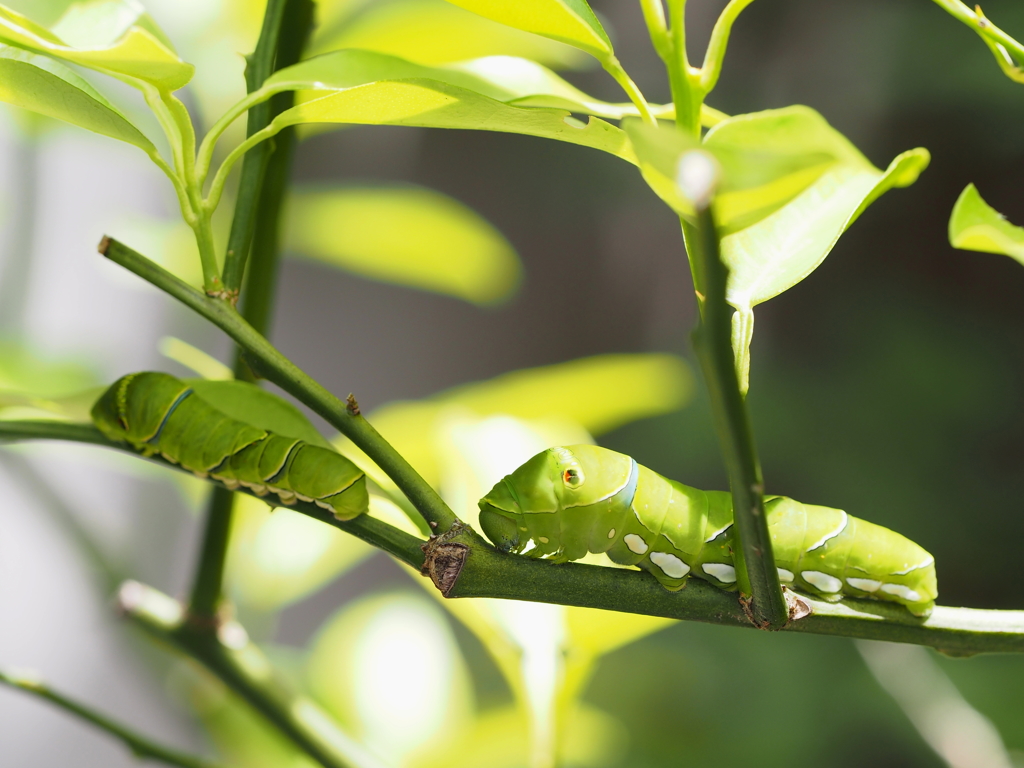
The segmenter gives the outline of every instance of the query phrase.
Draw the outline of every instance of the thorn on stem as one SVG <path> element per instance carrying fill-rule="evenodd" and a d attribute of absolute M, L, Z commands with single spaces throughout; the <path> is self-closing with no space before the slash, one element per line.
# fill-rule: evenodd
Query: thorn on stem
<path fill-rule="evenodd" d="M 353 393 L 350 393 L 346 400 L 346 408 L 349 414 L 353 416 L 359 416 L 361 413 L 358 403 Z"/>

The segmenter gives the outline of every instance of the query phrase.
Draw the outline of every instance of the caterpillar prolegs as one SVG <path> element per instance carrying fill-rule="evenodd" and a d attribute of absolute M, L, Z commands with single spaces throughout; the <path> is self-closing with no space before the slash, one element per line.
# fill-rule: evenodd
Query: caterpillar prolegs
<path fill-rule="evenodd" d="M 730 493 L 701 491 L 663 477 L 622 454 L 591 445 L 551 448 L 537 455 L 499 482 L 480 502 L 480 526 L 498 549 L 559 562 L 576 560 L 590 553 L 606 553 L 613 562 L 645 568 L 668 590 L 680 590 L 693 575 L 729 591 L 737 588 L 732 552 L 732 501 Z M 930 614 L 937 596 L 934 558 L 920 546 L 890 529 L 853 517 L 841 510 L 803 504 L 785 497 L 768 497 L 765 507 L 776 563 L 783 584 L 831 602 L 845 596 L 898 602 L 920 617 Z"/>
<path fill-rule="evenodd" d="M 144 372 L 126 375 L 118 380 L 97 400 L 91 412 L 94 424 L 107 438 L 128 444 L 144 456 L 158 455 L 200 476 L 212 478 L 232 490 L 242 486 L 261 496 L 274 492 L 286 506 L 300 500 L 315 503 L 341 520 L 350 520 L 368 510 L 368 497 L 365 476 L 352 462 L 336 452 L 258 428 L 228 416 L 204 400 L 186 383 L 170 375 L 156 372 Z"/>

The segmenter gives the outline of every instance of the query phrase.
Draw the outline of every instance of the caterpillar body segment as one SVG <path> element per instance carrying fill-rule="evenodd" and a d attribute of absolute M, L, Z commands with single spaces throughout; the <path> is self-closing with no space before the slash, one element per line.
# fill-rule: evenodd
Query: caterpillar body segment
<path fill-rule="evenodd" d="M 228 416 L 204 400 L 185 383 L 165 373 L 145 372 L 126 375 L 117 381 L 98 399 L 91 412 L 94 424 L 109 439 L 127 443 L 144 457 L 159 455 L 201 477 L 214 479 L 233 491 L 241 485 L 259 495 L 276 494 L 282 504 L 294 504 L 296 500 L 312 502 L 330 511 L 340 520 L 352 519 L 369 509 L 365 475 L 344 456 L 327 449 L 252 426 Z"/>
<path fill-rule="evenodd" d="M 485 533 L 500 550 L 561 562 L 579 559 L 588 553 L 606 553 L 613 562 L 647 569 L 666 589 L 679 590 L 694 575 L 726 590 L 736 590 L 732 534 L 732 501 L 730 493 L 715 491 L 705 492 L 665 478 L 625 456 L 593 445 L 548 448 L 503 479 L 480 501 L 480 523 Z M 919 617 L 930 613 L 937 595 L 934 558 L 920 546 L 897 533 L 835 509 L 804 504 L 785 497 L 769 497 L 765 507 L 776 565 L 784 585 L 830 602 L 846 596 L 890 601 L 902 604 Z"/>

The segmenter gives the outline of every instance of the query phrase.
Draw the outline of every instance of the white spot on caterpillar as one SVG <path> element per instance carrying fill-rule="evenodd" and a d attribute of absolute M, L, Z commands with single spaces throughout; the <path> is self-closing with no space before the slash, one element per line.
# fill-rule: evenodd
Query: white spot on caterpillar
<path fill-rule="evenodd" d="M 332 506 L 328 503 L 320 499 L 316 499 L 314 503 L 318 506 L 328 511 L 334 511 Z"/>
<path fill-rule="evenodd" d="M 549 539 L 546 537 L 544 537 L 543 536 L 538 538 L 539 542 L 545 544 L 549 543 Z"/>
<path fill-rule="evenodd" d="M 524 526 L 525 527 L 520 527 L 520 531 L 526 532 L 528 529 L 528 528 Z"/>
<path fill-rule="evenodd" d="M 237 479 L 214 476 L 213 477 L 223 483 L 225 487 L 231 490 L 237 489 L 241 485 Z"/>
<path fill-rule="evenodd" d="M 282 504 L 291 505 L 295 503 L 296 499 L 296 495 L 292 492 L 279 489 L 271 489 L 278 495 Z"/>
<path fill-rule="evenodd" d="M 806 551 L 810 552 L 824 545 L 830 540 L 843 532 L 847 526 L 849 521 L 849 517 L 846 512 L 840 511 L 842 515 L 841 523 L 832 531 L 826 534 L 817 542 L 808 548 Z M 838 589 L 834 590 L 826 590 L 829 591 L 838 591 Z"/>
<path fill-rule="evenodd" d="M 918 564 L 910 566 L 900 571 L 893 572 L 894 575 L 906 575 L 912 571 L 928 567 L 934 564 L 934 556 L 929 555 L 925 560 Z"/>
<path fill-rule="evenodd" d="M 617 531 L 613 528 L 609 530 L 608 534 L 608 538 L 611 539 L 615 537 L 616 532 Z"/>
<path fill-rule="evenodd" d="M 793 572 L 786 569 L 781 568 L 777 568 L 780 580 L 783 582 L 790 583 L 794 581 L 795 577 Z"/>
<path fill-rule="evenodd" d="M 648 550 L 648 545 L 639 535 L 630 533 L 623 538 L 629 550 L 636 554 L 645 554 Z"/>
<path fill-rule="evenodd" d="M 734 566 L 721 563 L 706 563 L 702 565 L 702 570 L 709 575 L 724 583 L 732 583 L 736 581 L 736 575 Z"/>
<path fill-rule="evenodd" d="M 300 500 L 304 502 L 312 502 L 313 498 L 311 497 L 296 493 L 296 497 Z"/>
<path fill-rule="evenodd" d="M 882 582 L 872 579 L 849 577 L 846 580 L 849 585 L 859 590 L 871 593 L 878 591 L 882 584 Z"/>
<path fill-rule="evenodd" d="M 563 118 L 563 122 L 567 125 L 573 128 L 580 129 L 586 129 L 586 124 L 578 119 L 571 116 L 567 116 Z"/>
<path fill-rule="evenodd" d="M 651 553 L 650 558 L 652 562 L 660 568 L 668 576 L 672 578 L 681 578 L 687 575 L 690 569 L 684 562 L 674 555 L 667 553 L 655 551 Z"/>
<path fill-rule="evenodd" d="M 838 593 L 841 589 L 842 583 L 839 579 L 819 571 L 808 570 L 801 573 L 803 579 L 821 591 L 827 593 Z"/>
<path fill-rule="evenodd" d="M 911 602 L 916 602 L 921 599 L 920 595 L 916 591 L 905 585 L 885 583 L 881 587 L 881 591 L 885 593 L 893 595 L 902 598 Z"/>
<path fill-rule="evenodd" d="M 269 489 L 265 485 L 252 484 L 248 484 L 250 488 L 256 495 L 261 497 L 265 496 L 269 493 Z"/>

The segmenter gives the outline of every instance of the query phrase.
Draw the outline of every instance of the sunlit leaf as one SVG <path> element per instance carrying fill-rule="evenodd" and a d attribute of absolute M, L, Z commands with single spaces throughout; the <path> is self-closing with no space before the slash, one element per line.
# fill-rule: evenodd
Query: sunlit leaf
<path fill-rule="evenodd" d="M 15 342 L 0 340 L 0 391 L 19 392 L 42 398 L 58 398 L 73 394 L 98 383 L 97 373 L 79 361 L 64 359 L 48 359 Z"/>
<path fill-rule="evenodd" d="M 733 342 L 742 389 L 746 390 L 754 306 L 779 294 L 803 280 L 824 260 L 841 235 L 875 199 L 891 188 L 911 185 L 931 159 L 927 151 L 920 148 L 901 153 L 884 172 L 874 166 L 845 138 L 812 109 L 800 106 L 731 117 L 711 128 L 700 145 L 695 140 L 631 123 L 626 126 L 641 161 L 641 169 L 653 190 L 683 217 L 691 217 L 694 211 L 674 182 L 679 156 L 699 146 L 713 154 L 721 166 L 723 180 L 713 208 L 721 228 L 722 257 L 730 270 L 726 299 L 735 308 Z"/>
<path fill-rule="evenodd" d="M 520 768 L 531 763 L 530 741 L 526 737 L 529 727 L 528 719 L 517 709 L 509 707 L 485 713 L 476 719 L 472 727 L 452 736 L 450 747 L 419 758 L 410 768 Z M 560 765 L 601 768 L 620 764 L 628 742 L 628 731 L 620 721 L 590 706 L 582 705 L 571 715 L 559 751 Z"/>
<path fill-rule="evenodd" d="M 450 295 L 480 304 L 488 304 L 507 298 L 517 287 L 522 269 L 513 247 L 495 228 L 468 207 L 443 194 L 426 189 L 405 187 L 401 188 L 358 188 L 307 190 L 294 195 L 289 206 L 288 248 L 297 253 L 375 279 Z"/>
<path fill-rule="evenodd" d="M 190 369 L 203 378 L 211 380 L 229 380 L 234 378 L 232 370 L 227 366 L 204 351 L 182 340 L 172 336 L 164 336 L 159 343 L 159 350 L 162 355 Z"/>
<path fill-rule="evenodd" d="M 503 24 L 561 42 L 583 50 L 601 60 L 607 59 L 612 53 L 612 44 L 605 30 L 585 0 L 447 0 L 453 4 Z"/>
<path fill-rule="evenodd" d="M 469 725 L 473 704 L 468 674 L 451 631 L 441 611 L 426 597 L 413 593 L 393 593 L 366 597 L 344 607 L 320 630 L 311 647 L 307 669 L 308 686 L 318 701 L 387 765 L 408 764 L 416 754 L 444 751 L 440 746 Z"/>
<path fill-rule="evenodd" d="M 290 437 L 302 439 L 309 443 L 328 448 L 332 447 L 297 407 L 288 401 L 249 382 L 234 380 L 224 380 L 190 379 L 189 383 L 197 395 L 228 416 L 256 427 Z"/>
<path fill-rule="evenodd" d="M 675 620 L 662 617 L 648 616 L 587 608 L 569 607 L 567 611 L 567 628 L 571 646 L 580 651 L 597 657 L 608 653 L 676 623 Z"/>
<path fill-rule="evenodd" d="M 460 386 L 422 401 L 390 403 L 369 415 L 370 421 L 435 488 L 441 480 L 435 445 L 437 430 L 445 411 L 464 409 L 477 416 L 504 415 L 528 419 L 570 422 L 594 434 L 600 434 L 635 420 L 673 411 L 685 404 L 693 394 L 693 377 L 684 361 L 672 356 L 656 354 L 594 356 L 560 364 L 512 372 L 487 381 Z M 386 478 L 374 473 L 366 459 L 346 439 L 336 440 L 342 451 L 379 482 L 387 484 Z"/>
<path fill-rule="evenodd" d="M 149 153 L 155 152 L 155 148 L 148 138 L 115 107 L 86 81 L 70 69 L 49 57 L 35 54 L 20 48 L 0 44 L 0 101 L 81 127 L 91 131 L 135 145 Z"/>
<path fill-rule="evenodd" d="M 77 48 L 104 48 L 113 45 L 134 26 L 147 31 L 170 51 L 174 52 L 174 47 L 168 36 L 163 32 L 141 4 L 134 0 L 85 0 L 71 4 L 60 18 L 50 29 L 55 36 L 70 46 Z"/>
<path fill-rule="evenodd" d="M 960 195 L 953 209 L 949 223 L 949 238 L 951 245 L 959 249 L 1007 255 L 1024 265 L 1024 228 L 1012 224 L 1000 213 L 987 204 L 981 196 L 974 184 L 969 184 Z"/>
<path fill-rule="evenodd" d="M 98 43 L 89 27 L 72 20 L 66 26 L 76 32 L 76 38 L 88 41 L 86 45 L 77 47 L 18 13 L 0 6 L 0 41 L 113 75 L 150 84 L 164 91 L 172 91 L 182 87 L 191 79 L 194 67 L 182 61 L 152 32 L 138 25 L 132 26 L 115 40 Z M 109 24 L 97 29 L 98 34 L 107 34 L 113 29 Z"/>
<path fill-rule="evenodd" d="M 335 91 L 302 103 L 282 113 L 272 123 L 278 130 L 291 125 L 318 123 L 396 125 L 443 128 L 487 130 L 543 137 L 599 149 L 635 164 L 633 151 L 625 134 L 615 126 L 593 117 L 585 124 L 564 110 L 513 107 L 469 90 L 433 80 L 410 79 L 398 81 L 382 81 Z"/>
<path fill-rule="evenodd" d="M 338 25 L 325 20 L 322 33 L 313 38 L 311 52 L 318 53 L 345 48 L 353 48 L 397 55 L 422 64 L 440 64 L 492 55 L 520 56 L 557 68 L 578 68 L 589 60 L 575 48 L 514 29 L 453 6 L 441 0 L 400 0 L 396 2 L 374 2 L 355 18 Z"/>
<path fill-rule="evenodd" d="M 309 595 L 375 552 L 374 548 L 355 537 L 301 514 L 285 508 L 271 509 L 264 501 L 239 493 L 236 497 L 227 572 L 232 593 L 238 602 L 266 611 L 277 610 Z"/>

